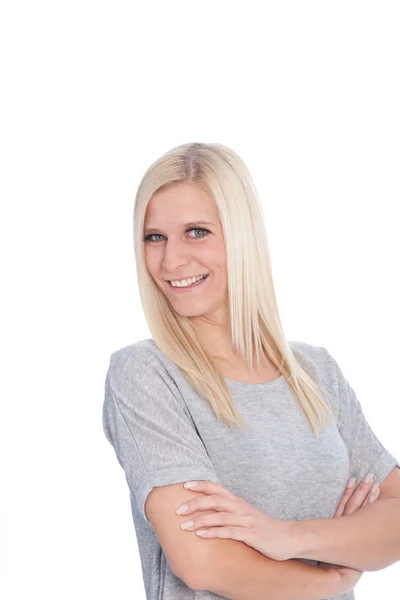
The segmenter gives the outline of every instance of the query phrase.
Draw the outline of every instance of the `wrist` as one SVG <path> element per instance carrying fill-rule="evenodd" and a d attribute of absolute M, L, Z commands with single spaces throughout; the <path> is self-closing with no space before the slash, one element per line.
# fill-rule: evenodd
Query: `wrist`
<path fill-rule="evenodd" d="M 290 521 L 289 524 L 291 535 L 291 545 L 292 551 L 291 558 L 306 558 L 301 555 L 305 548 L 304 538 L 305 534 L 304 529 L 301 525 L 302 521 Z"/>
<path fill-rule="evenodd" d="M 292 558 L 315 558 L 308 554 L 316 551 L 318 546 L 316 535 L 307 528 L 307 521 L 291 521 L 291 526 L 292 544 L 293 554 Z"/>

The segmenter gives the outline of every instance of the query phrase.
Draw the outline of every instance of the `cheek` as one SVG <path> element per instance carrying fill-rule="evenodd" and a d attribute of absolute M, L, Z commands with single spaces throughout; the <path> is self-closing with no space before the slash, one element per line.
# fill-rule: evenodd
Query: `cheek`
<path fill-rule="evenodd" d="M 226 267 L 226 258 L 225 247 L 223 243 L 219 240 L 214 240 L 214 243 L 207 245 L 207 247 L 199 248 L 198 257 L 199 261 L 209 265 L 211 269 L 212 268 L 223 269 Z"/>
<path fill-rule="evenodd" d="M 156 277 L 158 265 L 157 257 L 155 253 L 151 251 L 152 249 L 148 247 L 145 246 L 144 252 L 145 264 L 146 267 L 150 274 L 154 277 Z"/>
<path fill-rule="evenodd" d="M 214 251 L 217 258 L 218 262 L 219 265 L 224 266 L 226 265 L 226 252 L 225 245 L 222 239 L 219 239 L 215 247 Z"/>

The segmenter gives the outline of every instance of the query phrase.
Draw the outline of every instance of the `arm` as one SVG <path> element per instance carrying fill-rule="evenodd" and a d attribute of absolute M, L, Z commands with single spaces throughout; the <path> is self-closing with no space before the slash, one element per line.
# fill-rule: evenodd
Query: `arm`
<path fill-rule="evenodd" d="M 298 550 L 296 557 L 307 558 L 350 567 L 364 571 L 376 571 L 384 568 L 400 560 L 400 498 L 396 497 L 384 498 L 373 504 L 368 504 L 354 514 L 328 519 L 320 519 L 300 521 L 296 522 L 295 527 L 298 538 Z"/>
<path fill-rule="evenodd" d="M 207 590 L 226 598 L 234 600 L 266 600 L 270 598 L 274 600 L 318 600 L 346 591 L 349 586 L 345 589 L 342 579 L 336 570 L 326 570 L 315 567 L 294 559 L 286 561 L 276 561 L 265 556 L 244 543 L 235 540 L 214 538 L 206 541 L 208 551 L 202 567 L 198 566 L 197 571 L 197 580 L 190 587 L 199 590 Z"/>

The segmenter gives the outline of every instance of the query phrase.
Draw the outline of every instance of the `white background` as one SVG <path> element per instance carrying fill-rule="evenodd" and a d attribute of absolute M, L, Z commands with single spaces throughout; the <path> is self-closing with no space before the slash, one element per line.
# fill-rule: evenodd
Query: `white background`
<path fill-rule="evenodd" d="M 278 302 L 287 338 L 325 346 L 335 356 L 357 393 L 370 424 L 386 448 L 399 458 L 399 254 L 400 23 L 398 2 L 312 1 L 293 2 L 151 1 L 12 1 L 2 1 L 0 17 L 1 92 L 0 96 L 2 308 L 1 492 L 0 555 L 4 599 L 78 600 L 110 598 L 144 600 L 144 588 L 126 481 L 101 424 L 104 380 L 111 351 L 150 336 L 141 309 L 135 275 L 132 220 L 134 197 L 143 172 L 163 153 L 178 144 L 194 141 L 225 143 L 242 156 L 252 174 L 264 208 Z M 400 562 L 380 571 L 364 573 L 356 588 L 356 599 L 397 598 L 400 581 Z"/>

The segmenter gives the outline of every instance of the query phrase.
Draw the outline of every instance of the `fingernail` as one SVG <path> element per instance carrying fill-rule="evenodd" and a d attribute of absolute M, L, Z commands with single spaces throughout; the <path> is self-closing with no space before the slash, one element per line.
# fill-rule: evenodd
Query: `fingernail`
<path fill-rule="evenodd" d="M 185 522 L 184 523 L 180 525 L 181 529 L 187 529 L 192 526 L 194 522 L 192 521 L 194 520 L 190 520 Z"/>
<path fill-rule="evenodd" d="M 355 483 L 356 482 L 356 478 L 354 477 L 352 477 L 348 482 L 346 487 L 348 488 L 352 487 Z"/>
<path fill-rule="evenodd" d="M 193 488 L 197 486 L 197 482 L 193 481 L 189 482 L 187 482 L 184 484 L 184 488 L 188 489 L 189 488 Z"/>
<path fill-rule="evenodd" d="M 371 489 L 370 495 L 371 494 L 372 494 L 376 492 L 379 486 L 378 482 L 377 484 L 376 482 Z"/>
<path fill-rule="evenodd" d="M 207 536 L 208 532 L 208 530 L 199 530 L 195 532 L 196 534 L 197 535 L 203 537 L 203 536 Z"/>
<path fill-rule="evenodd" d="M 363 481 L 366 483 L 369 483 L 373 481 L 374 477 L 375 476 L 371 473 L 369 473 L 364 479 Z"/>

